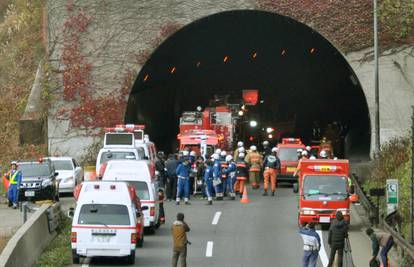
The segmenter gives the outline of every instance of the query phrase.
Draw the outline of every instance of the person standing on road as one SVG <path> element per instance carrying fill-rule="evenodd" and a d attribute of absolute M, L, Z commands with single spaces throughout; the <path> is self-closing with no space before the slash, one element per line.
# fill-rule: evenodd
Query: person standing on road
<path fill-rule="evenodd" d="M 277 175 L 280 170 L 281 167 L 280 160 L 277 155 L 278 150 L 275 146 L 271 151 L 271 154 L 265 157 L 264 164 L 263 163 L 264 169 L 264 191 L 263 196 L 267 196 L 268 194 L 269 181 L 270 179 L 272 195 L 273 196 L 275 195 L 276 185 L 277 181 L 276 180 Z"/>
<path fill-rule="evenodd" d="M 226 158 L 227 166 L 223 171 L 223 172 L 226 176 L 225 183 L 224 185 L 225 191 L 228 190 L 229 194 L 231 200 L 235 200 L 235 196 L 234 185 L 236 181 L 236 171 L 237 167 L 234 161 L 233 162 L 233 158 L 231 155 L 227 155 Z"/>
<path fill-rule="evenodd" d="M 250 151 L 247 155 L 245 159 L 245 160 L 249 165 L 250 166 L 249 173 L 249 179 L 252 185 L 253 190 L 254 189 L 259 189 L 260 187 L 260 175 L 261 167 L 263 164 L 262 156 L 257 152 L 257 147 L 253 145 L 253 146 L 250 147 Z"/>
<path fill-rule="evenodd" d="M 315 224 L 312 222 L 299 230 L 299 234 L 300 233 L 304 243 L 304 248 L 303 246 L 304 251 L 303 262 L 303 267 L 316 267 L 317 265 L 318 258 L 321 245 L 321 240 L 319 235 L 315 230 Z"/>
<path fill-rule="evenodd" d="M 330 254 L 328 267 L 332 267 L 335 259 L 336 252 L 338 252 L 338 267 L 343 267 L 343 251 L 345 244 L 345 239 L 348 238 L 348 223 L 344 219 L 343 215 L 341 211 L 337 211 L 336 216 L 336 220 L 332 222 L 329 232 L 328 239 L 328 243 L 331 249 Z"/>
<path fill-rule="evenodd" d="M 239 184 L 239 189 L 240 197 L 242 197 L 245 184 L 248 174 L 248 169 L 247 164 L 244 159 L 245 159 L 245 155 L 244 153 L 240 153 L 236 162 L 236 173 L 237 181 Z"/>
<path fill-rule="evenodd" d="M 219 154 L 214 154 L 212 155 L 213 165 L 213 184 L 216 195 L 216 200 L 220 201 L 223 200 L 223 182 L 221 178 L 222 171 L 221 167 L 221 163 Z"/>
<path fill-rule="evenodd" d="M 227 191 L 226 184 L 227 184 L 226 180 L 227 176 L 224 172 L 224 170 L 228 167 L 228 163 L 226 160 L 227 152 L 225 151 L 221 151 L 220 155 L 221 169 L 222 170 L 221 174 L 221 178 L 223 190 L 223 197 L 226 196 L 227 196 Z"/>
<path fill-rule="evenodd" d="M 370 237 L 371 241 L 372 249 L 372 257 L 370 261 L 371 262 L 376 260 L 379 250 L 380 246 L 382 248 L 380 253 L 381 261 L 383 265 L 384 266 L 388 266 L 388 253 L 394 244 L 394 242 L 393 238 L 390 234 L 386 233 L 375 233 L 373 229 L 369 227 L 366 231 L 366 234 Z"/>
<path fill-rule="evenodd" d="M 186 262 L 187 252 L 187 244 L 189 243 L 187 239 L 187 234 L 190 230 L 189 226 L 184 222 L 184 214 L 182 213 L 178 213 L 177 216 L 177 220 L 173 222 L 172 228 L 173 244 L 173 248 L 172 267 L 177 267 L 178 262 L 180 259 L 180 265 L 181 267 L 185 267 L 187 266 Z"/>
<path fill-rule="evenodd" d="M 206 163 L 206 167 L 204 171 L 204 179 L 205 189 L 205 193 L 207 197 L 208 202 L 207 203 L 208 205 L 212 205 L 213 195 L 214 190 L 213 185 L 213 161 L 209 160 L 207 160 Z"/>
<path fill-rule="evenodd" d="M 176 170 L 178 166 L 179 163 L 176 156 L 177 155 L 171 154 L 168 156 L 168 160 L 165 163 L 166 172 L 167 176 L 167 185 L 166 190 L 167 188 L 167 200 L 170 201 L 176 196 L 177 183 L 177 179 Z"/>
<path fill-rule="evenodd" d="M 267 141 L 265 141 L 261 144 L 263 144 L 263 152 L 261 153 L 263 158 L 264 158 L 269 155 L 271 154 L 271 150 L 269 141 L 265 140 Z"/>
<path fill-rule="evenodd" d="M 238 147 L 235 150 L 233 156 L 234 160 L 236 161 L 238 160 L 238 156 L 240 153 L 244 153 L 245 151 L 244 146 L 243 148 L 244 144 L 242 141 L 239 141 L 237 144 Z"/>
<path fill-rule="evenodd" d="M 11 207 L 14 209 L 16 209 L 18 205 L 18 200 L 19 190 L 22 178 L 22 176 L 21 172 L 17 169 L 18 167 L 17 162 L 12 162 L 11 165 L 11 170 L 5 175 L 7 180 L 9 181 L 9 186 L 8 193 L 9 207 Z"/>
<path fill-rule="evenodd" d="M 176 170 L 177 180 L 177 187 L 176 204 L 179 205 L 180 203 L 180 198 L 184 197 L 185 204 L 188 205 L 190 204 L 189 200 L 189 196 L 190 184 L 189 179 L 190 169 L 190 165 L 188 157 L 183 159 L 183 163 L 179 164 Z"/>

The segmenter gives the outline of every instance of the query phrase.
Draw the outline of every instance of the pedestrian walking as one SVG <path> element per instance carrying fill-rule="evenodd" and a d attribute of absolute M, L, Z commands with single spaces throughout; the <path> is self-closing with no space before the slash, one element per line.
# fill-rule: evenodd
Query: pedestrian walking
<path fill-rule="evenodd" d="M 334 262 L 336 253 L 338 253 L 337 262 L 338 260 L 338 267 L 343 267 L 343 252 L 345 244 L 345 239 L 348 238 L 348 223 L 344 219 L 343 215 L 341 211 L 337 211 L 336 216 L 336 220 L 333 221 L 329 230 L 328 243 L 331 249 L 330 254 L 329 260 L 328 267 L 332 267 Z"/>
<path fill-rule="evenodd" d="M 265 157 L 264 164 L 263 163 L 264 169 L 264 191 L 263 196 L 267 196 L 268 194 L 269 180 L 270 180 L 272 195 L 274 197 L 275 193 L 277 181 L 276 182 L 278 172 L 279 172 L 281 167 L 280 160 L 277 155 L 278 150 L 279 149 L 275 147 L 271 149 L 271 154 Z"/>
<path fill-rule="evenodd" d="M 176 204 L 179 205 L 180 203 L 180 199 L 184 197 L 185 204 L 188 205 L 190 204 L 189 200 L 190 184 L 189 178 L 190 170 L 190 165 L 188 157 L 184 158 L 183 159 L 183 163 L 179 164 L 176 170 L 177 180 L 177 187 Z"/>
<path fill-rule="evenodd" d="M 189 226 L 187 224 L 184 220 L 184 214 L 182 213 L 178 213 L 177 216 L 177 220 L 173 223 L 172 227 L 173 247 L 172 267 L 177 267 L 178 262 L 180 259 L 180 265 L 181 267 L 185 267 L 187 266 L 186 262 L 187 252 L 187 244 L 189 243 L 187 238 L 187 234 L 190 230 Z"/>
<path fill-rule="evenodd" d="M 303 240 L 304 245 L 303 247 L 304 253 L 303 258 L 303 262 L 302 266 L 305 267 L 316 267 L 319 254 L 319 252 L 321 245 L 321 240 L 319 235 L 315 230 L 315 224 L 312 222 L 299 230 L 299 232 Z"/>
<path fill-rule="evenodd" d="M 249 179 L 252 185 L 253 190 L 254 189 L 259 189 L 260 187 L 260 174 L 261 168 L 263 164 L 262 156 L 257 151 L 257 147 L 253 145 L 253 146 L 250 147 L 250 151 L 247 155 L 245 159 L 245 160 L 249 165 L 250 166 L 249 173 Z"/>
<path fill-rule="evenodd" d="M 170 154 L 168 157 L 167 161 L 165 163 L 167 182 L 166 190 L 167 200 L 170 201 L 174 198 L 176 197 L 177 183 L 177 179 L 176 170 L 178 166 L 179 162 L 175 154 Z"/>
<path fill-rule="evenodd" d="M 371 228 L 366 229 L 366 234 L 370 237 L 372 248 L 372 257 L 370 261 L 370 263 L 377 260 L 376 259 L 379 251 L 380 246 L 381 248 L 380 256 L 383 266 L 387 267 L 388 265 L 388 254 L 394 243 L 393 237 L 389 234 L 384 232 L 377 232 L 377 233 Z"/>
<path fill-rule="evenodd" d="M 9 183 L 8 193 L 7 194 L 9 202 L 9 207 L 12 207 L 13 209 L 17 209 L 18 203 L 19 190 L 22 178 L 22 175 L 18 168 L 17 162 L 13 161 L 11 164 L 11 169 L 5 176 Z"/>

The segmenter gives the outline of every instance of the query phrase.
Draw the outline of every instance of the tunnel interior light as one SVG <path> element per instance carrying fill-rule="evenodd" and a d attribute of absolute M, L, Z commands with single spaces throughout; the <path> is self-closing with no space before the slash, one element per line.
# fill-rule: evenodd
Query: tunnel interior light
<path fill-rule="evenodd" d="M 149 79 L 149 75 L 147 73 L 144 77 L 143 81 L 145 82 Z"/>
<path fill-rule="evenodd" d="M 251 135 L 249 138 L 249 141 L 253 141 L 254 139 L 253 135 L 252 137 Z"/>
<path fill-rule="evenodd" d="M 252 54 L 252 58 L 255 59 L 257 58 L 257 52 L 255 52 Z"/>
<path fill-rule="evenodd" d="M 229 61 L 229 56 L 225 56 L 223 60 L 224 64 L 225 63 Z"/>
<path fill-rule="evenodd" d="M 267 133 L 269 134 L 273 132 L 275 130 L 271 127 L 267 127 L 266 130 Z"/>
<path fill-rule="evenodd" d="M 315 48 L 311 48 L 310 51 L 311 55 L 312 54 L 316 52 L 316 49 Z"/>
<path fill-rule="evenodd" d="M 176 67 L 175 66 L 171 68 L 170 73 L 173 74 L 176 72 Z"/>
<path fill-rule="evenodd" d="M 243 116 L 244 114 L 243 110 L 239 110 L 238 113 L 239 116 Z"/>
<path fill-rule="evenodd" d="M 197 68 L 200 67 L 201 63 L 200 61 L 196 63 L 196 66 Z"/>
<path fill-rule="evenodd" d="M 269 139 L 272 139 L 273 137 L 272 133 L 271 135 L 270 133 L 268 136 Z"/>
<path fill-rule="evenodd" d="M 201 112 L 202 111 L 202 107 L 201 106 L 197 106 L 197 111 Z"/>
<path fill-rule="evenodd" d="M 250 127 L 254 128 L 255 127 L 257 126 L 257 121 L 253 120 L 249 122 Z"/>
<path fill-rule="evenodd" d="M 245 105 L 242 105 L 241 109 L 244 111 L 245 109 L 246 111 L 246 109 Z"/>
<path fill-rule="evenodd" d="M 260 103 L 263 104 L 264 102 L 264 100 L 260 100 Z"/>
<path fill-rule="evenodd" d="M 286 53 L 287 52 L 286 49 L 283 49 L 281 52 L 281 54 L 283 57 Z"/>

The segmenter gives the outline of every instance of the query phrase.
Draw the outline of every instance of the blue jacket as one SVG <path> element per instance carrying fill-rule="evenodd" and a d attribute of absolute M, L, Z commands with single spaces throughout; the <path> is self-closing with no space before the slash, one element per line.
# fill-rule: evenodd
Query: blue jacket
<path fill-rule="evenodd" d="M 213 166 L 208 166 L 205 168 L 204 175 L 204 181 L 208 181 L 206 180 L 211 179 L 213 178 Z"/>
<path fill-rule="evenodd" d="M 302 228 L 299 230 L 299 234 L 300 233 L 304 243 L 304 245 L 303 249 L 306 251 L 319 251 L 321 246 L 321 242 L 319 234 L 313 229 L 307 228 Z"/>
<path fill-rule="evenodd" d="M 186 164 L 182 163 L 180 164 L 179 164 L 176 170 L 176 174 L 178 177 L 179 178 L 189 178 L 190 168 L 190 164 L 184 165 Z"/>
<path fill-rule="evenodd" d="M 237 166 L 234 161 L 230 161 L 232 162 L 229 162 L 229 164 L 228 168 L 224 169 L 224 174 L 226 174 L 228 178 L 229 177 L 234 178 L 236 173 Z"/>
<path fill-rule="evenodd" d="M 213 178 L 215 179 L 219 179 L 221 176 L 221 161 L 219 160 L 215 160 L 213 166 Z"/>

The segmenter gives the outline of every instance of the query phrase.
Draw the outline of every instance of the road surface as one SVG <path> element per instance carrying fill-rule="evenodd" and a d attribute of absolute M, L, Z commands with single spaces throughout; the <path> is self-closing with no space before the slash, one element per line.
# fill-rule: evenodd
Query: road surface
<path fill-rule="evenodd" d="M 286 267 L 301 266 L 302 248 L 302 240 L 297 231 L 297 195 L 293 193 L 291 188 L 286 187 L 278 189 L 275 197 L 261 197 L 261 191 L 249 190 L 250 204 L 240 204 L 239 200 L 215 202 L 212 206 L 207 206 L 203 200 L 192 200 L 192 206 L 182 205 L 176 206 L 174 202 L 166 202 L 167 222 L 153 235 L 145 235 L 144 248 L 136 249 L 136 266 L 156 266 L 163 267 L 171 265 L 172 243 L 170 228 L 177 212 L 183 212 L 191 230 L 188 235 L 192 245 L 188 247 L 187 265 L 200 267 L 205 266 L 237 266 L 250 267 L 275 266 Z M 350 238 L 354 253 L 355 266 L 367 266 L 370 250 L 369 241 L 361 230 L 360 219 L 354 214 L 351 227 Z M 94 258 L 81 261 L 81 266 L 126 266 L 125 262 L 120 259 Z M 327 244 L 327 231 L 319 231 L 323 239 L 324 247 L 320 253 L 318 267 L 327 265 L 329 253 L 329 248 Z M 67 198 L 62 201 L 66 207 L 70 205 L 71 200 Z"/>

